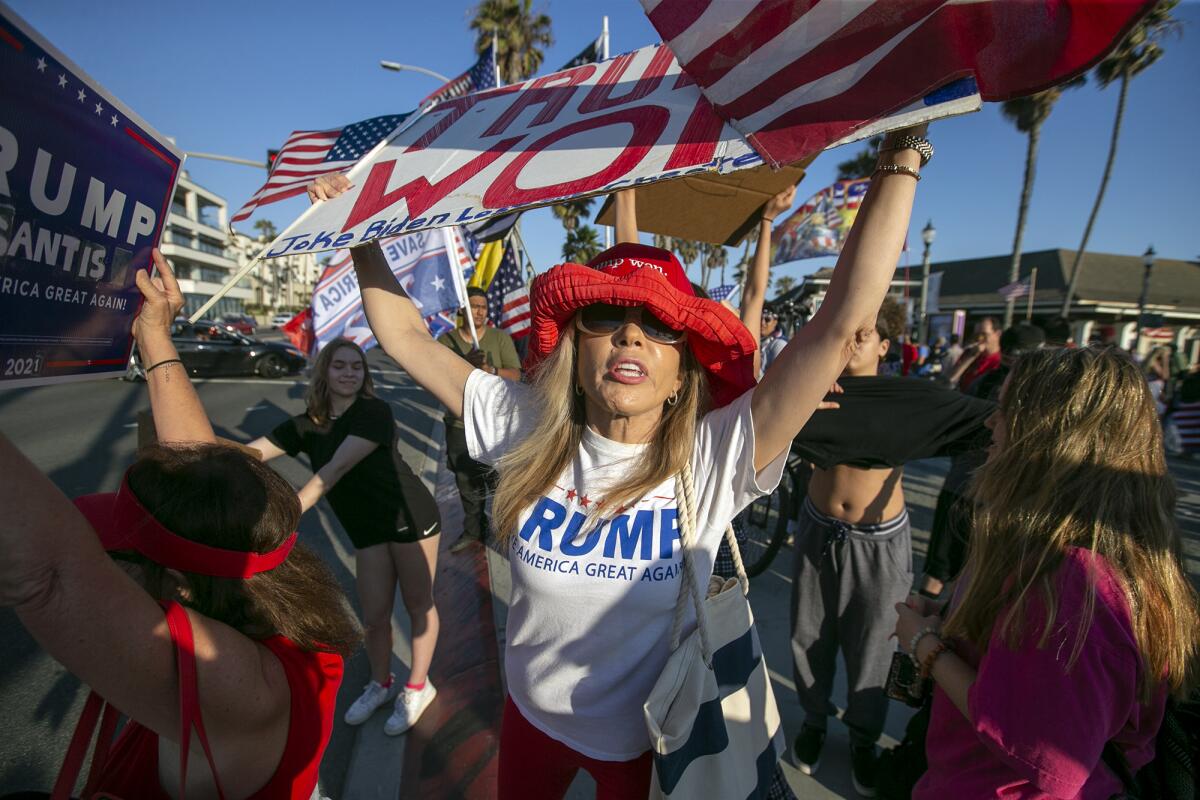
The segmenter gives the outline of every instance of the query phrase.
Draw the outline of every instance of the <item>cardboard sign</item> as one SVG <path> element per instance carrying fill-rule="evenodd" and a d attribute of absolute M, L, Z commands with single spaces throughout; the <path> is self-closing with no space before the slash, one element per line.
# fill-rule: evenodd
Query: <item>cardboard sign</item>
<path fill-rule="evenodd" d="M 670 50 L 658 44 L 597 64 L 588 64 L 521 83 L 445 101 L 411 122 L 359 163 L 348 174 L 355 187 L 339 197 L 312 207 L 280 236 L 266 256 L 335 249 L 429 228 L 478 222 L 497 214 L 690 174 L 741 169 L 762 162 L 729 126 L 721 122 L 691 80 L 681 72 Z"/>
<path fill-rule="evenodd" d="M 353 188 L 337 198 L 311 207 L 270 246 L 265 257 L 337 249 L 434 227 L 476 223 L 498 214 L 693 175 L 732 172 L 761 165 L 762 160 L 729 124 L 723 123 L 666 46 L 653 45 L 598 64 L 588 64 L 539 78 L 446 101 L 407 123 L 348 172 Z M 919 102 L 857 132 L 836 144 L 916 122 L 977 110 L 980 102 L 970 82 L 952 97 L 934 102 Z"/>
<path fill-rule="evenodd" d="M 142 300 L 134 282 L 135 271 L 149 266 L 169 209 L 183 154 L 2 5 L 0 5 L 0 79 L 5 97 L 0 106 L 0 387 L 32 385 L 115 376 L 124 373 L 131 346 L 130 328 Z"/>

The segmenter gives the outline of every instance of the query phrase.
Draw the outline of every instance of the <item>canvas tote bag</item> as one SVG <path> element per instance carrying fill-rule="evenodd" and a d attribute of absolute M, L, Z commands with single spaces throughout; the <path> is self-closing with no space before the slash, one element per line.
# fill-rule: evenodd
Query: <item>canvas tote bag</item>
<path fill-rule="evenodd" d="M 748 600 L 749 585 L 732 528 L 725 530 L 738 578 L 726 580 L 712 575 L 704 597 L 695 576 L 696 523 L 693 478 L 690 464 L 686 464 L 677 482 L 681 501 L 679 519 L 683 569 L 671 637 L 671 655 L 643 708 L 654 758 L 649 798 L 766 798 L 785 744 L 781 722 Z M 698 628 L 680 643 L 684 613 L 689 602 L 695 607 Z"/>

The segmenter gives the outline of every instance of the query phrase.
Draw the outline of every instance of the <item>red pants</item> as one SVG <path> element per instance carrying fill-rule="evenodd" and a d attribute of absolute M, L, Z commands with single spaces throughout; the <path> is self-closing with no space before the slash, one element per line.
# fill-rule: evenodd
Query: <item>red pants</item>
<path fill-rule="evenodd" d="M 651 773 L 651 755 L 649 750 L 631 761 L 618 762 L 597 760 L 585 756 L 546 735 L 524 718 L 511 699 L 507 699 L 503 714 L 499 757 L 499 800 L 562 800 L 579 768 L 586 770 L 597 783 L 597 800 L 642 800 L 648 796 Z"/>

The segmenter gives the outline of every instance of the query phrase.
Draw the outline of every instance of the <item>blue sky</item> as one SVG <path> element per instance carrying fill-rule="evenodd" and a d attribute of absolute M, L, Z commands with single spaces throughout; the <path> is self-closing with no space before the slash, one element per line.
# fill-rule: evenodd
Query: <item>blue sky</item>
<path fill-rule="evenodd" d="M 275 2 L 143 2 L 139 0 L 81 3 L 76 0 L 7 0 L 18 14 L 162 133 L 174 137 L 182 149 L 261 159 L 294 129 L 330 127 L 411 108 L 438 83 L 420 74 L 387 72 L 377 67 L 380 59 L 397 60 L 454 76 L 472 64 L 471 2 Z M 1185 24 L 1183 37 L 1167 41 L 1167 56 L 1132 83 L 1115 172 L 1089 250 L 1140 255 L 1151 242 L 1162 257 L 1200 259 L 1200 156 L 1196 143 L 1200 128 L 1200 3 L 1184 3 L 1175 13 Z M 929 134 L 938 151 L 919 188 L 911 232 L 911 263 L 919 265 L 919 230 L 931 217 L 938 231 L 933 250 L 934 261 L 1011 252 L 1026 142 L 1000 115 L 998 106 L 987 104 L 980 113 L 938 124 Z M 1077 246 L 1099 181 L 1115 111 L 1117 86 L 1101 91 L 1091 84 L 1064 96 L 1045 126 L 1024 250 Z M 552 18 L 555 41 L 546 54 L 544 73 L 570 58 L 599 33 L 603 13 L 609 16 L 613 54 L 659 40 L 637 2 L 534 2 Z M 193 179 L 221 194 L 236 208 L 260 185 L 264 174 L 249 168 L 192 159 L 188 166 Z M 563 230 L 546 209 L 524 215 L 523 234 L 539 271 L 559 261 Z M 819 156 L 799 190 L 805 197 L 833 180 L 836 163 L 854 153 L 852 145 Z M 271 207 L 265 214 L 282 228 L 304 208 L 299 200 Z M 802 275 L 832 262 L 815 259 L 776 269 L 776 274 Z"/>

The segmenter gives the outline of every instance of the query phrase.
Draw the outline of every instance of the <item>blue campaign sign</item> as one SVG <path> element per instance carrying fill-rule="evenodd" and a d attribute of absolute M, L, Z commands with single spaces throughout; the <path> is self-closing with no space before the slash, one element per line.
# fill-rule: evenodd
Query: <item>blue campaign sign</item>
<path fill-rule="evenodd" d="M 158 244 L 182 161 L 182 153 L 0 3 L 0 79 L 5 97 L 0 105 L 0 388 L 103 377 L 123 373 L 131 348 L 130 329 L 141 299 L 134 282 L 135 270 L 151 265 L 151 249 Z"/>

